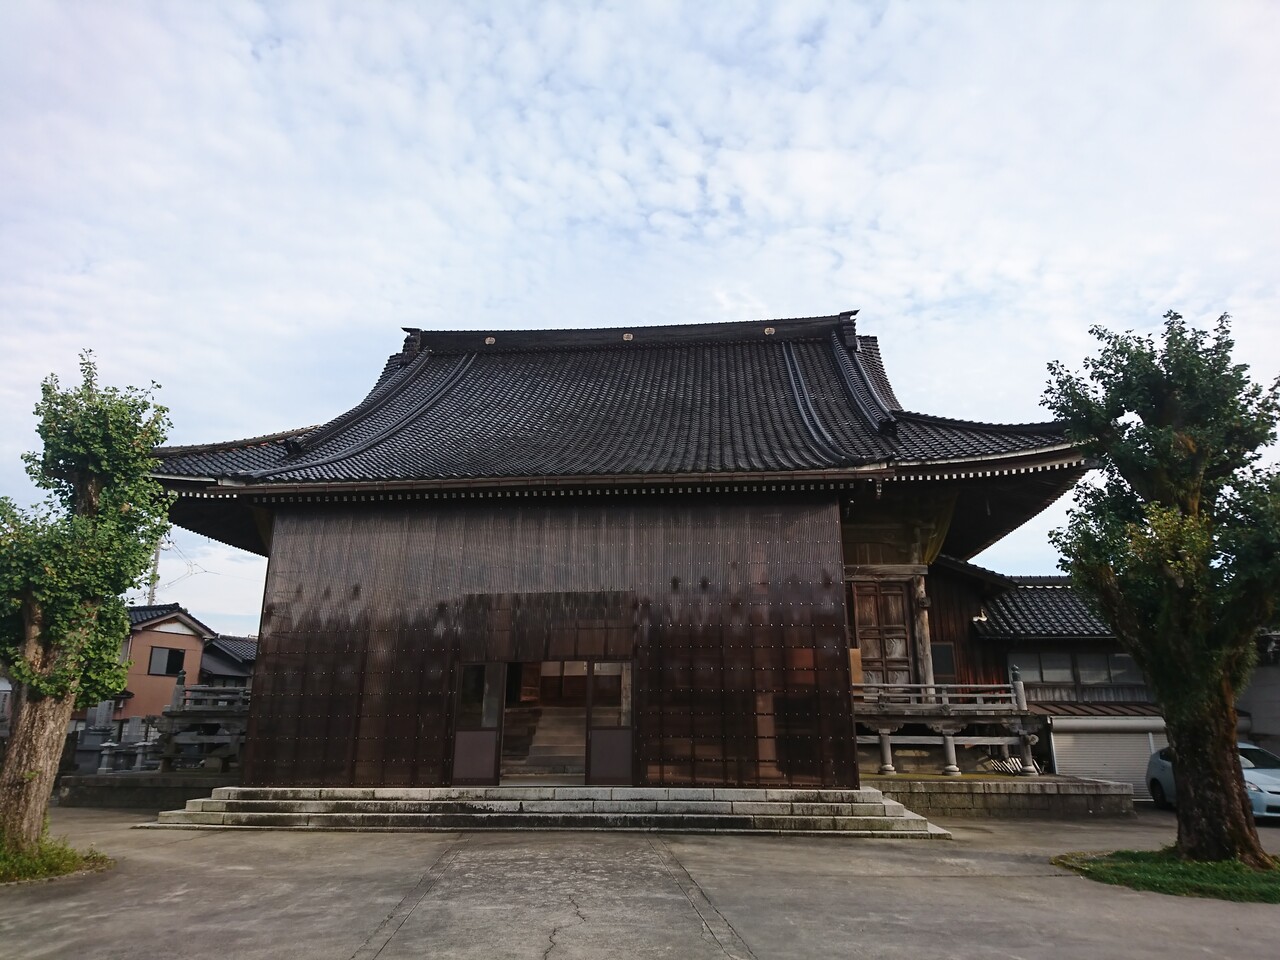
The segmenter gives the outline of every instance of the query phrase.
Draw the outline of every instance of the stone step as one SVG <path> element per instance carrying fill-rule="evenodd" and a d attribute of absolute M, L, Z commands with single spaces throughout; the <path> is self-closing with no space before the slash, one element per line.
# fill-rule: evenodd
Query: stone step
<path fill-rule="evenodd" d="M 522 800 L 506 799 L 470 800 L 415 800 L 393 801 L 361 800 L 228 800 L 199 799 L 186 802 L 186 812 L 344 814 L 372 813 L 419 814 L 476 812 L 726 814 L 820 817 L 900 817 L 906 815 L 902 805 L 894 802 L 829 804 L 741 801 L 667 800 Z"/>
<path fill-rule="evenodd" d="M 575 757 L 581 759 L 585 757 L 585 744 L 579 744 L 577 750 L 572 749 L 573 744 L 542 744 L 534 743 L 530 748 L 528 755 L 530 759 L 538 758 Z"/>
<path fill-rule="evenodd" d="M 811 803 L 851 803 L 886 802 L 882 793 L 875 789 L 761 788 L 720 787 L 553 786 L 351 787 L 215 787 L 211 798 L 222 800 L 401 800 L 470 799 L 618 799 L 651 800 L 681 799 L 806 802 Z"/>
<path fill-rule="evenodd" d="M 580 731 L 554 731 L 544 735 L 534 735 L 529 744 L 534 747 L 553 744 L 572 744 L 585 747 L 586 739 L 585 734 Z"/>
<path fill-rule="evenodd" d="M 831 833 L 846 836 L 936 837 L 949 835 L 875 790 L 840 790 L 541 786 L 537 787 L 363 788 L 217 788 L 212 798 L 189 801 L 185 810 L 164 811 L 152 826 L 168 828 L 240 828 L 336 830 L 619 830 L 691 832 Z"/>
<path fill-rule="evenodd" d="M 844 836 L 893 837 L 920 839 L 949 836 L 920 817 L 824 817 L 736 815 L 732 814 L 488 812 L 425 814 L 403 813 L 269 813 L 166 811 L 157 823 L 143 826 L 198 828 L 251 828 L 372 831 L 467 831 L 523 829 L 544 830 L 598 830 L 692 832 L 834 833 Z"/>

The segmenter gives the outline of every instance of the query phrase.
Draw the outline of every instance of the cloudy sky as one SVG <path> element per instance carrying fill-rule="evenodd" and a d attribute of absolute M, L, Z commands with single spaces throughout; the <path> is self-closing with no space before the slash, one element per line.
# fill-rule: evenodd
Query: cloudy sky
<path fill-rule="evenodd" d="M 1039 421 L 1046 363 L 1058 357 L 1076 366 L 1090 349 L 1089 324 L 1151 331 L 1170 307 L 1203 324 L 1231 311 L 1241 357 L 1267 380 L 1280 370 L 1280 57 L 1280 4 L 1200 2 L 642 3 L 42 3 L 8 0 L 0 19 L 0 492 L 31 501 L 17 455 L 36 444 L 30 412 L 44 374 L 73 375 L 78 350 L 93 348 L 108 383 L 161 383 L 177 444 L 223 440 L 322 422 L 357 402 L 408 325 L 439 329 L 577 327 L 822 315 L 859 307 L 861 332 L 877 335 L 903 405 L 924 412 L 992 421 Z M 179 531 L 163 562 L 160 595 L 226 632 L 256 631 L 264 562 Z M 1054 572 L 1044 532 L 1062 521 L 1057 507 L 977 560 L 1005 572 Z"/>

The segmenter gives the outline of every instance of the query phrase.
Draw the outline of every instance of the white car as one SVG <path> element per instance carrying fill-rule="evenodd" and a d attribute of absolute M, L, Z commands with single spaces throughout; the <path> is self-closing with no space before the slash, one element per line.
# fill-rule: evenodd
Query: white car
<path fill-rule="evenodd" d="M 1252 744 L 1237 743 L 1246 787 L 1255 818 L 1280 816 L 1280 757 Z M 1146 778 L 1153 801 L 1158 807 L 1169 808 L 1176 800 L 1176 787 L 1173 773 L 1172 748 L 1167 747 L 1152 754 L 1148 762 Z"/>

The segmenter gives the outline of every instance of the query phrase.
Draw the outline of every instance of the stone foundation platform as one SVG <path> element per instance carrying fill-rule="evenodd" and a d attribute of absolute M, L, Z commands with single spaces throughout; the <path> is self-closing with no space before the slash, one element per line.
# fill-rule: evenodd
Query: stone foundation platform
<path fill-rule="evenodd" d="M 950 834 L 873 789 L 848 790 L 592 787 L 545 786 L 539 787 L 409 788 L 219 788 L 207 799 L 190 800 L 183 810 L 164 811 L 150 828 L 390 831 L 597 830 L 690 833 L 828 834 L 841 836 L 910 839 L 950 838 Z"/>
<path fill-rule="evenodd" d="M 1125 783 L 1057 777 L 1015 778 L 914 778 L 903 776 L 864 776 L 863 782 L 926 817 L 1015 818 L 1075 819 L 1133 816 L 1134 812 L 1132 785 Z"/>

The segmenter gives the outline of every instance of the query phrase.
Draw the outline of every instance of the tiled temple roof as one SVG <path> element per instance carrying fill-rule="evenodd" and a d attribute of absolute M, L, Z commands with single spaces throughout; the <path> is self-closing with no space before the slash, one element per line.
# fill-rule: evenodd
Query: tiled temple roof
<path fill-rule="evenodd" d="M 235 480 L 255 485 L 431 480 L 785 473 L 887 464 L 937 463 L 1013 456 L 1066 446 L 1059 424 L 997 425 L 941 418 L 902 410 L 885 373 L 875 338 L 856 334 L 852 313 L 826 317 L 737 323 L 558 331 L 432 332 L 410 329 L 403 350 L 390 358 L 365 401 L 321 427 L 220 444 L 158 449 L 162 476 Z"/>

